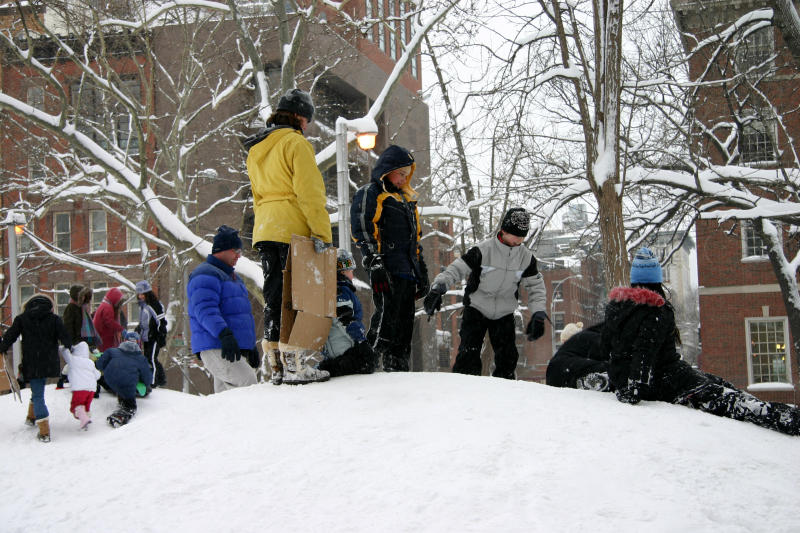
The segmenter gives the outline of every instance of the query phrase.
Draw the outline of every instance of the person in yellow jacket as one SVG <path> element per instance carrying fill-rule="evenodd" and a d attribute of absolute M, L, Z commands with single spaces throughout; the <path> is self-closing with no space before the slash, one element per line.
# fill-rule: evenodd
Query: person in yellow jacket
<path fill-rule="evenodd" d="M 272 371 L 271 379 L 274 384 L 287 383 L 304 383 L 327 380 L 328 372 L 318 370 L 307 364 L 299 349 L 279 345 L 283 278 L 292 234 L 313 238 L 316 252 L 321 252 L 332 244 L 332 232 L 326 206 L 326 192 L 323 178 L 316 164 L 313 147 L 303 134 L 313 117 L 314 109 L 310 94 L 298 89 L 291 89 L 281 97 L 275 111 L 268 119 L 266 128 L 243 142 L 248 151 L 247 168 L 252 188 L 255 218 L 252 243 L 260 254 L 264 276 L 264 337 L 262 345 Z"/>

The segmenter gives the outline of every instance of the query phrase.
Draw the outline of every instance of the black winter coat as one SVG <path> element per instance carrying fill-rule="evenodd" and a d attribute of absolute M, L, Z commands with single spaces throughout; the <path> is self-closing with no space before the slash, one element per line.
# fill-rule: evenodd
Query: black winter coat
<path fill-rule="evenodd" d="M 593 372 L 608 372 L 608 356 L 601 351 L 601 332 L 604 324 L 600 323 L 589 327 L 571 336 L 558 350 L 549 363 L 546 372 L 546 384 L 558 387 L 576 387 L 576 379 Z"/>
<path fill-rule="evenodd" d="M 413 157 L 406 149 L 392 145 L 382 154 L 377 165 L 372 171 L 370 183 L 360 188 L 355 194 L 351 208 L 351 225 L 352 235 L 359 247 L 364 258 L 375 255 L 382 256 L 384 265 L 390 273 L 427 282 L 427 272 L 421 253 L 419 242 L 421 235 L 421 229 L 417 204 L 417 194 L 410 185 L 415 165 Z M 383 178 L 394 170 L 408 166 L 412 169 L 405 182 L 399 189 Z"/>
<path fill-rule="evenodd" d="M 15 317 L 11 326 L 7 331 L 0 342 L 0 353 L 6 352 L 21 335 L 22 339 L 22 370 L 25 380 L 55 377 L 60 376 L 60 367 L 58 350 L 59 344 L 71 349 L 72 343 L 68 333 L 60 317 L 53 313 L 53 302 L 45 296 L 35 295 L 25 304 L 23 313 Z"/>
<path fill-rule="evenodd" d="M 645 386 L 642 388 L 644 399 L 656 399 L 648 397 L 648 391 L 660 386 L 666 374 L 681 359 L 676 349 L 676 326 L 672 306 L 659 294 L 643 288 L 617 287 L 610 292 L 605 314 L 605 325 L 602 330 L 601 343 L 602 353 L 610 358 L 609 378 L 616 388 L 627 388 L 629 379 Z"/>

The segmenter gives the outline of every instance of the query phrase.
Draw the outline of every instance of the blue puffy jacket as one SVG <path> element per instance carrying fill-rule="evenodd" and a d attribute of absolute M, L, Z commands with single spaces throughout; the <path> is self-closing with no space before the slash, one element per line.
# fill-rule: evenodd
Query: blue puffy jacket
<path fill-rule="evenodd" d="M 236 276 L 232 267 L 209 254 L 206 260 L 190 274 L 187 289 L 191 335 L 191 347 L 194 354 L 205 350 L 220 349 L 221 345 L 218 336 L 223 329 L 229 328 L 233 333 L 241 350 L 255 350 L 256 343 L 255 324 L 247 290 L 242 280 Z"/>
<path fill-rule="evenodd" d="M 137 343 L 132 341 L 124 341 L 117 347 L 106 350 L 100 358 L 96 361 L 95 366 L 103 372 L 103 377 L 108 386 L 115 391 L 120 398 L 127 399 L 135 398 L 137 393 L 136 386 L 139 381 L 146 384 L 152 383 L 152 372 L 147 361 L 139 348 Z"/>

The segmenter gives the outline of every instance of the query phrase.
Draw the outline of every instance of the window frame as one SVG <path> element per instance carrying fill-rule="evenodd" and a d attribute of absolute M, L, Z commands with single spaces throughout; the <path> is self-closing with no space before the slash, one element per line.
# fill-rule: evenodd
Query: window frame
<path fill-rule="evenodd" d="M 769 260 L 768 252 L 761 254 L 756 254 L 748 253 L 750 246 L 748 242 L 757 239 L 761 242 L 765 250 L 767 246 L 756 233 L 753 224 L 752 220 L 746 219 L 740 220 L 741 256 L 741 262 L 756 262 Z M 782 234 L 781 223 L 773 222 L 776 226 L 781 244 L 783 238 Z"/>
<path fill-rule="evenodd" d="M 128 226 L 126 224 L 126 250 L 129 251 L 141 252 L 145 245 L 144 243 L 145 239 L 137 232 L 133 230 Z M 138 247 L 134 247 L 131 237 L 135 237 L 138 241 Z"/>
<path fill-rule="evenodd" d="M 776 159 L 775 142 L 777 138 L 777 122 L 773 119 L 762 119 L 765 113 L 758 113 L 749 117 L 750 119 L 741 129 L 738 133 L 738 143 L 739 159 L 743 165 L 757 165 L 761 164 L 774 163 Z M 756 149 L 748 149 L 755 144 Z"/>
<path fill-rule="evenodd" d="M 755 70 L 759 73 L 774 66 L 774 59 L 766 60 L 775 55 L 775 28 L 772 24 L 751 31 L 743 36 L 734 53 L 734 60 L 737 71 L 743 74 L 756 67 L 763 65 Z"/>
<path fill-rule="evenodd" d="M 54 312 L 59 316 L 63 316 L 65 308 L 69 303 L 70 299 L 69 290 L 72 284 L 66 283 L 56 283 L 53 287 L 53 294 Z"/>
<path fill-rule="evenodd" d="M 89 211 L 89 253 L 104 253 L 108 252 L 108 222 L 107 213 L 101 209 L 94 209 Z M 104 236 L 103 240 L 104 244 L 102 249 L 95 248 L 95 234 L 101 232 L 95 230 L 94 215 L 102 212 L 104 223 L 104 229 L 102 232 Z"/>
<path fill-rule="evenodd" d="M 71 230 L 72 232 L 71 215 L 69 212 L 57 212 L 53 214 L 53 245 L 60 250 L 67 252 L 71 252 Z M 66 215 L 67 225 L 67 232 L 58 232 L 58 218 Z M 59 237 L 67 239 L 67 247 L 62 247 L 59 241 Z"/>
<path fill-rule="evenodd" d="M 792 385 L 791 343 L 789 341 L 789 329 L 788 318 L 784 316 L 782 317 L 749 317 L 745 318 L 745 335 L 747 355 L 747 360 L 748 386 L 763 386 L 772 384 L 781 385 Z M 766 323 L 769 322 L 780 324 L 783 335 L 784 356 L 784 369 L 785 381 L 755 381 L 755 370 L 753 364 L 756 356 L 753 352 L 753 332 L 751 326 L 757 323 Z M 768 338 L 763 344 L 769 344 Z"/>

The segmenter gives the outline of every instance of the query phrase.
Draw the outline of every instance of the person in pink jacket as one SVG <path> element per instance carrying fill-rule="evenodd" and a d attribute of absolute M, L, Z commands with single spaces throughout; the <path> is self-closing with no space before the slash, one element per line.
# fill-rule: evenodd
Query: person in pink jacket
<path fill-rule="evenodd" d="M 120 310 L 123 296 L 122 291 L 118 288 L 114 287 L 108 291 L 103 300 L 96 310 L 93 320 L 94 326 L 100 339 L 98 349 L 102 352 L 110 348 L 118 346 L 121 341 L 121 333 L 124 329 L 120 322 Z"/>

